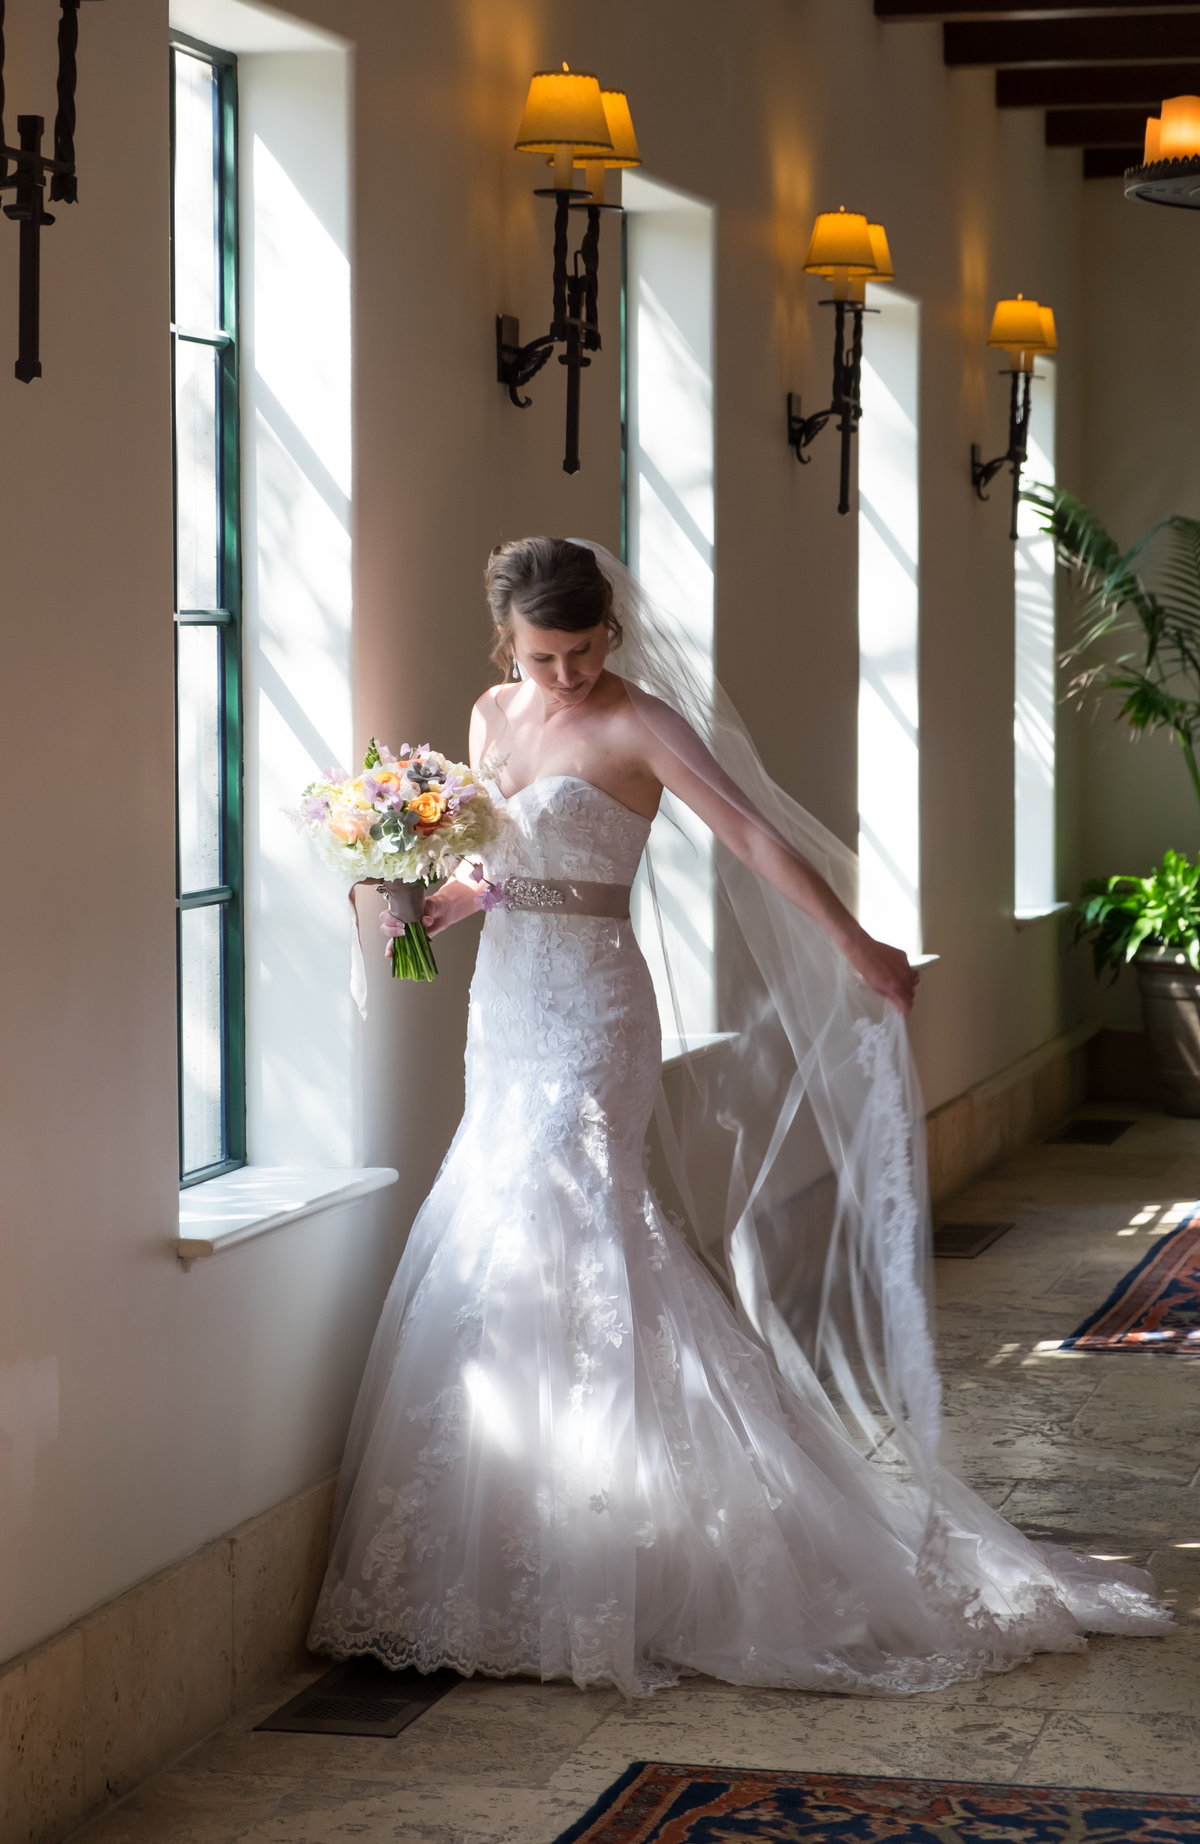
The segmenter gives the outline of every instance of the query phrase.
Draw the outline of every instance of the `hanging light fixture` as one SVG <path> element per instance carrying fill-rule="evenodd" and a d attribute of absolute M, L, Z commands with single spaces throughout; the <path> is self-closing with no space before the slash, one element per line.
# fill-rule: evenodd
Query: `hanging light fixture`
<path fill-rule="evenodd" d="M 1125 194 L 1127 198 L 1176 207 L 1200 207 L 1200 97 L 1184 95 L 1164 100 L 1159 117 L 1147 117 L 1142 165 L 1127 170 L 1125 176 Z"/>
<path fill-rule="evenodd" d="M 820 213 L 816 218 L 805 264 L 805 272 L 821 276 L 830 282 L 830 296 L 820 304 L 834 306 L 835 324 L 832 397 L 828 407 L 807 417 L 802 415 L 799 397 L 787 394 L 787 438 L 799 461 L 806 465 L 812 458 L 806 451 L 827 423 L 837 418 L 841 441 L 839 513 L 849 512 L 851 444 L 861 415 L 861 373 L 864 313 L 876 311 L 865 307 L 866 281 L 892 281 L 894 273 L 884 225 L 841 207 L 837 212 Z"/>
<path fill-rule="evenodd" d="M 1037 356 L 1057 353 L 1057 335 L 1052 308 L 1018 294 L 1015 298 L 1002 300 L 996 304 L 986 345 L 1006 352 L 1010 357 L 1010 411 L 1008 445 L 1004 453 L 984 463 L 978 443 L 971 447 L 972 481 L 979 499 L 988 499 L 987 486 L 1007 464 L 1012 473 L 1012 506 L 1009 537 L 1016 542 L 1021 473 L 1027 456 L 1031 387 Z"/>
<path fill-rule="evenodd" d="M 13 192 L 13 202 L 2 207 L 5 216 L 19 224 L 18 355 L 13 372 L 24 383 L 41 376 L 40 343 L 40 232 L 56 221 L 44 208 L 47 180 L 51 202 L 75 203 L 78 192 L 74 143 L 79 0 L 60 0 L 58 31 L 57 107 L 53 156 L 41 151 L 45 122 L 41 115 L 17 116 L 18 146 L 8 144 L 4 129 L 4 4 L 0 1 L 0 193 Z"/>
<path fill-rule="evenodd" d="M 598 313 L 600 224 L 602 212 L 621 209 L 604 201 L 606 171 L 642 163 L 626 94 L 617 90 L 602 90 L 594 73 L 572 72 L 564 62 L 561 72 L 538 72 L 532 77 L 515 149 L 545 156 L 553 170 L 553 185 L 535 189 L 535 196 L 554 198 L 555 214 L 551 324 L 548 332 L 522 346 L 518 317 L 500 314 L 496 319 L 497 374 L 515 407 L 528 408 L 532 400 L 520 394 L 561 344 L 560 362 L 567 370 L 566 434 L 563 467 L 570 474 L 579 470 L 580 373 L 592 362 L 588 354 L 601 350 Z M 569 221 L 571 209 L 584 210 L 588 221 L 578 251 L 569 255 Z M 583 169 L 585 185 L 573 184 L 578 167 Z"/>

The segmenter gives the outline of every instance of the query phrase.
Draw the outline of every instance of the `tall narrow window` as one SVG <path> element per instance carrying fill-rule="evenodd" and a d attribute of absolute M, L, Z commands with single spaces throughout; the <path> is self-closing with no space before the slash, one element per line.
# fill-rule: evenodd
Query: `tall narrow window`
<path fill-rule="evenodd" d="M 1018 540 L 1015 549 L 1015 703 L 1014 707 L 1015 799 L 1015 913 L 1018 918 L 1047 913 L 1056 905 L 1055 764 L 1055 566 L 1053 545 L 1035 509 L 1022 500 L 1018 512 Z M 1053 359 L 1038 359 L 1032 388 L 1026 479 L 1052 485 L 1055 480 L 1055 367 Z"/>
<path fill-rule="evenodd" d="M 860 681 L 858 724 L 858 787 L 861 920 L 869 931 L 912 954 L 920 952 L 918 654 L 919 573 L 918 406 L 919 303 L 892 289 L 874 285 L 868 289 L 868 304 L 881 310 L 868 324 L 862 379 L 863 418 L 859 428 L 859 611 Z"/>
<path fill-rule="evenodd" d="M 172 158 L 172 338 L 174 383 L 175 573 L 180 1138 L 183 1183 L 193 1183 L 245 1163 L 245 1122 L 241 796 L 240 594 L 238 476 L 236 69 L 230 55 L 177 36 L 171 46 Z"/>
<path fill-rule="evenodd" d="M 697 674 L 711 678 L 714 634 L 713 208 L 637 173 L 623 175 L 625 217 L 625 511 L 627 560 L 652 597 L 679 617 Z M 715 885 L 712 838 L 707 828 L 684 810 L 676 826 L 659 819 L 650 840 L 664 929 L 683 976 L 671 994 L 659 945 L 646 921 L 646 888 L 641 879 L 635 893 L 635 919 L 656 986 L 668 1054 L 677 1016 L 689 1044 L 715 1033 Z"/>

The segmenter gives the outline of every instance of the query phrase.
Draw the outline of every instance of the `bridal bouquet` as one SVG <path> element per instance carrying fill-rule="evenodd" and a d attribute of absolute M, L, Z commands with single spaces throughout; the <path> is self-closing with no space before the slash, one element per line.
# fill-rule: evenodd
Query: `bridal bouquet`
<path fill-rule="evenodd" d="M 428 935 L 420 917 L 426 891 L 441 882 L 465 855 L 481 851 L 495 838 L 498 822 L 492 802 L 465 764 L 452 762 L 427 746 L 403 747 L 398 755 L 371 738 L 360 775 L 348 776 L 335 769 L 306 788 L 295 818 L 314 843 L 327 864 L 352 885 L 364 879 L 378 879 L 389 904 L 381 919 L 394 978 L 431 981 L 438 974 Z"/>

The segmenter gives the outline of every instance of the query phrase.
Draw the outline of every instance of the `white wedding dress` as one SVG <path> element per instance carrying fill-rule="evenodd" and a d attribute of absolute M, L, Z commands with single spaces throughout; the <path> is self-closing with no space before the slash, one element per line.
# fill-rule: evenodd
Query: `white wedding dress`
<path fill-rule="evenodd" d="M 337 1657 L 370 1652 L 391 1666 L 561 1678 L 642 1695 L 696 1672 L 739 1683 L 862 1692 L 914 1692 L 1008 1668 L 1038 1650 L 1080 1650 L 1083 1629 L 1152 1633 L 1169 1624 L 1143 1573 L 1032 1545 L 958 1481 L 951 1516 L 931 1549 L 922 1497 L 854 1448 L 837 1422 L 802 1406 L 648 1188 L 644 1139 L 660 1079 L 660 1029 L 651 979 L 628 921 L 497 906 L 487 916 L 471 992 L 465 1116 L 414 1226 L 382 1315 L 349 1437 L 330 1561 L 308 1642 Z M 650 823 L 586 781 L 561 775 L 542 778 L 503 802 L 507 823 L 487 876 L 631 883 Z"/>

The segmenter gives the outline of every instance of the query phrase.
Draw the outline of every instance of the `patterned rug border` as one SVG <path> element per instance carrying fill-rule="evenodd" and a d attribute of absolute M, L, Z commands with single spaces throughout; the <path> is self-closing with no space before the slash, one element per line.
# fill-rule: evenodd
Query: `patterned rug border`
<path fill-rule="evenodd" d="M 981 1794 L 1009 1794 L 1025 1792 L 1045 1797 L 1076 1794 L 1114 1800 L 1130 1805 L 1140 1801 L 1170 1801 L 1180 1816 L 1200 1818 L 1200 1795 L 1165 1793 L 1151 1790 L 1064 1785 L 1027 1785 L 1015 1782 L 963 1781 L 927 1776 L 858 1775 L 817 1770 L 769 1768 L 745 1765 L 736 1767 L 657 1760 L 635 1760 L 605 1788 L 581 1818 L 556 1837 L 553 1844 L 589 1844 L 588 1831 L 613 1810 L 622 1794 L 649 1768 L 667 1768 L 682 1775 L 765 1775 L 793 1781 L 834 1782 L 853 1787 L 866 1788 L 884 1784 L 969 1790 Z M 607 1844 L 606 1840 L 598 1838 L 592 1844 Z"/>
<path fill-rule="evenodd" d="M 1060 1342 L 1060 1349 L 1082 1349 L 1099 1353 L 1135 1350 L 1173 1355 L 1200 1356 L 1200 1339 L 1191 1347 L 1153 1341 L 1124 1343 L 1125 1334 L 1093 1343 L 1086 1342 L 1089 1334 L 1117 1309 L 1121 1301 L 1133 1288 L 1144 1271 L 1162 1259 L 1180 1237 L 1200 1233 L 1200 1205 L 1196 1205 L 1186 1218 L 1165 1235 L 1160 1237 L 1139 1261 L 1119 1279 L 1105 1301 L 1066 1338 Z"/>

